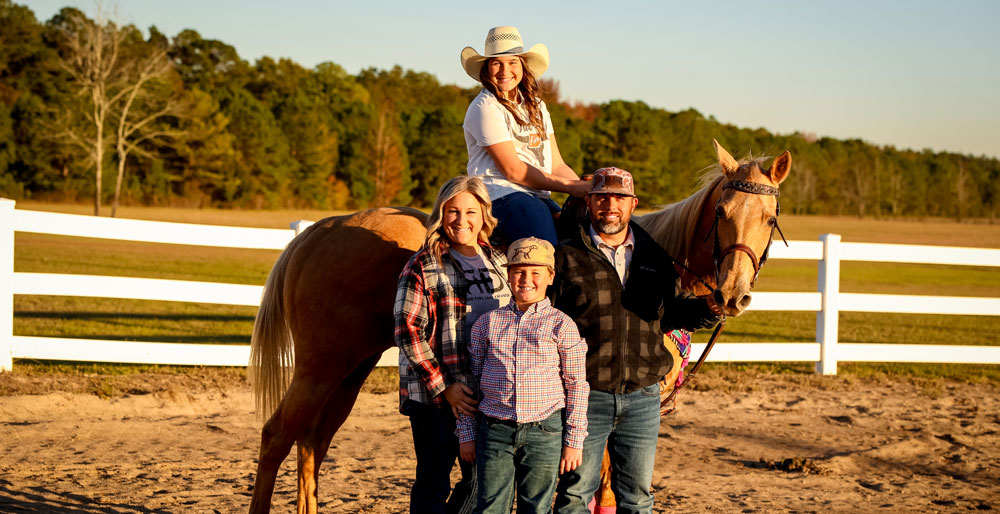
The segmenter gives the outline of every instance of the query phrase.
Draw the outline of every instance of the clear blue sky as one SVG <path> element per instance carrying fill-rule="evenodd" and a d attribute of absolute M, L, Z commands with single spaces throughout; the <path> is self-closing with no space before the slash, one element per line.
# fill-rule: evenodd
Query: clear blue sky
<path fill-rule="evenodd" d="M 1000 1 L 902 1 L 856 0 L 822 1 L 602 1 L 506 3 L 481 2 L 206 0 L 127 0 L 117 6 L 117 19 L 146 29 L 153 24 L 170 37 L 187 28 L 234 46 L 242 57 L 251 62 L 264 55 L 290 58 L 307 67 L 331 60 L 353 74 L 366 67 L 387 68 L 397 65 L 435 75 L 442 82 L 473 86 L 459 65 L 459 52 L 467 44 L 482 52 L 486 30 L 495 25 L 515 25 L 529 46 L 540 41 L 550 47 L 551 65 L 545 76 L 559 81 L 563 98 L 598 103 L 614 99 L 641 100 L 650 105 L 674 111 L 692 107 L 723 122 L 781 133 L 800 131 L 841 138 L 857 138 L 903 148 L 945 150 L 1000 157 Z M 71 5 L 93 14 L 92 2 L 72 0 L 14 0 L 30 7 L 41 22 L 47 20 L 62 6 Z"/>

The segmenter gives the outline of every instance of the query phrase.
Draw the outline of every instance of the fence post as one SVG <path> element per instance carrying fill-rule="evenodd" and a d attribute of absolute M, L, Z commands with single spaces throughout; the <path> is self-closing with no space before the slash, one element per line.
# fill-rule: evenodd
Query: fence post
<path fill-rule="evenodd" d="M 821 295 L 821 310 L 817 312 L 816 331 L 816 339 L 820 346 L 820 358 L 816 366 L 816 372 L 825 375 L 836 375 L 838 359 L 837 352 L 839 321 L 840 242 L 842 237 L 837 234 L 822 234 L 819 239 L 823 242 L 823 258 L 818 264 L 818 289 Z"/>
<path fill-rule="evenodd" d="M 316 222 L 305 220 L 299 220 L 290 223 L 290 228 L 294 230 L 296 237 L 308 228 Z"/>
<path fill-rule="evenodd" d="M 13 283 L 14 261 L 14 211 L 15 201 L 0 197 L 0 372 L 12 370 L 13 336 Z"/>

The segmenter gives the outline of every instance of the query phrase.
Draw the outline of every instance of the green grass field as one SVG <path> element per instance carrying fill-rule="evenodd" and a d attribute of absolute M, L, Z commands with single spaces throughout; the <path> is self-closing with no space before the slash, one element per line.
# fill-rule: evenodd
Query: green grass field
<path fill-rule="evenodd" d="M 71 297 L 27 296 L 15 296 L 14 334 L 27 335 L 172 342 L 248 344 L 256 308 L 205 304 Z M 279 252 L 271 251 L 181 246 L 18 233 L 15 237 L 15 271 L 128 276 L 245 284 L 262 284 Z M 905 221 L 860 220 L 852 218 L 782 216 L 782 226 L 789 240 L 815 240 L 824 232 L 840 233 L 847 242 L 903 243 L 1000 248 L 1000 225 L 950 222 L 943 220 Z M 841 271 L 841 291 L 850 292 L 952 296 L 1000 297 L 1000 268 L 846 262 Z M 845 312 L 840 317 L 840 341 L 848 342 L 1000 345 L 1000 317 L 857 313 Z M 120 217 L 194 223 L 278 228 L 298 219 L 319 219 L 330 214 L 314 211 L 236 211 L 125 207 Z M 815 312 L 750 312 L 729 321 L 720 341 L 811 341 L 815 339 Z M 771 259 L 762 273 L 756 291 L 816 291 L 817 262 Z M 997 366 L 887 365 L 844 365 L 842 371 L 862 374 L 875 372 L 1000 377 Z M 86 214 L 90 207 L 19 202 L 17 208 Z M 764 368 L 808 373 L 811 364 L 790 364 Z M 708 333 L 699 333 L 695 340 L 707 340 Z"/>

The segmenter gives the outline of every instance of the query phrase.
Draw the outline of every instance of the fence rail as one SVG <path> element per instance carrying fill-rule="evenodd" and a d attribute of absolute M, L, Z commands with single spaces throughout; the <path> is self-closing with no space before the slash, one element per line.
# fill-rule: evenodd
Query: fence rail
<path fill-rule="evenodd" d="M 0 370 L 11 370 L 13 358 L 55 360 L 186 365 L 241 366 L 248 362 L 249 345 L 163 343 L 18 336 L 13 335 L 13 295 L 79 296 L 257 306 L 261 297 L 262 286 L 141 278 L 14 272 L 14 232 L 24 232 L 157 243 L 280 250 L 310 222 L 295 222 L 290 230 L 213 226 L 107 218 L 18 210 L 12 200 L 0 199 Z M 923 362 L 1000 364 L 1000 346 L 911 345 L 838 343 L 838 316 L 840 311 L 1000 316 L 1000 298 L 982 298 L 844 293 L 839 292 L 840 261 L 915 263 L 969 266 L 1000 267 L 1000 250 L 990 249 L 858 243 L 843 243 L 837 234 L 824 234 L 819 241 L 790 241 L 788 248 L 777 244 L 770 250 L 772 259 L 818 260 L 819 271 L 818 289 L 814 292 L 757 292 L 749 311 L 816 311 L 816 341 L 783 343 L 771 342 L 718 343 L 708 361 L 721 362 L 803 361 L 816 363 L 819 373 L 836 374 L 838 361 L 881 362 Z M 378 365 L 395 366 L 398 354 L 394 348 L 385 352 Z M 705 348 L 703 344 L 693 345 L 696 356 Z"/>

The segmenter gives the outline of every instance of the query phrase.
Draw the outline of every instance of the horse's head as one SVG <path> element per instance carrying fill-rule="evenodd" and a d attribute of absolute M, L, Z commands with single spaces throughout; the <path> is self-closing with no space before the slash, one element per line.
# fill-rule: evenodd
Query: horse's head
<path fill-rule="evenodd" d="M 718 142 L 713 141 L 724 178 L 715 193 L 717 200 L 715 207 L 715 247 L 713 251 L 716 269 L 717 288 L 714 299 L 723 309 L 726 315 L 739 315 L 750 304 L 752 287 L 765 260 L 777 225 L 778 207 L 778 186 L 789 174 L 791 163 L 791 155 L 787 150 L 772 161 L 770 168 L 762 168 L 763 160 L 751 160 L 742 164 L 734 159 Z"/>

